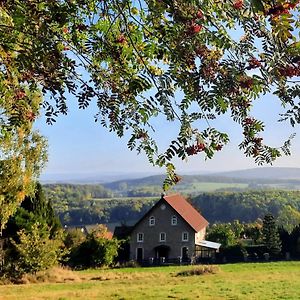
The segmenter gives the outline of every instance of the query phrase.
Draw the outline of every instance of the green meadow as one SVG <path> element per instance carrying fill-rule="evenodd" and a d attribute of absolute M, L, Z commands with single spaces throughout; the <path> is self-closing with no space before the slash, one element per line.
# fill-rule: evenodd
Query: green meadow
<path fill-rule="evenodd" d="M 300 262 L 273 262 L 271 263 L 263 263 L 231 264 L 216 266 L 214 274 L 179 276 L 180 272 L 191 270 L 199 267 L 195 266 L 161 267 L 153 268 L 134 268 L 90 270 L 73 272 L 69 271 L 53 271 L 57 275 L 55 279 L 47 278 L 39 279 L 47 282 L 40 283 L 30 283 L 15 285 L 0 285 L 0 300 L 39 299 L 51 299 L 62 300 L 83 299 L 87 300 L 94 299 L 199 299 L 257 299 L 261 300 L 280 299 L 300 299 Z"/>

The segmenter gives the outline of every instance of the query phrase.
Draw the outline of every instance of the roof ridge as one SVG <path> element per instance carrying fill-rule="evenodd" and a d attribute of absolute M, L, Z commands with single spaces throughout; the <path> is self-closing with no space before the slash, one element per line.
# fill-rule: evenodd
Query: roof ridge
<path fill-rule="evenodd" d="M 169 195 L 162 197 L 184 220 L 197 232 L 198 232 L 202 229 L 208 225 L 208 221 L 202 216 L 190 202 L 188 202 L 186 198 L 181 195 L 177 193 L 175 193 L 177 194 Z"/>

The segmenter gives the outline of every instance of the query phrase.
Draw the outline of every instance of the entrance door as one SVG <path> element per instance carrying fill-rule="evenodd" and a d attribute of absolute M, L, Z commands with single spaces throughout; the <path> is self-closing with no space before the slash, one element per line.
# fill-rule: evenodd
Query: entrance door
<path fill-rule="evenodd" d="M 142 261 L 143 259 L 143 248 L 137 248 L 136 253 L 136 258 L 138 262 Z"/>
<path fill-rule="evenodd" d="M 167 260 L 169 255 L 170 247 L 164 245 L 160 245 L 162 246 L 155 247 L 155 255 L 156 259 L 161 260 L 159 259 L 165 258 L 163 259 Z"/>
<path fill-rule="evenodd" d="M 188 247 L 183 247 L 182 250 L 182 260 L 185 261 L 189 258 L 188 249 Z"/>

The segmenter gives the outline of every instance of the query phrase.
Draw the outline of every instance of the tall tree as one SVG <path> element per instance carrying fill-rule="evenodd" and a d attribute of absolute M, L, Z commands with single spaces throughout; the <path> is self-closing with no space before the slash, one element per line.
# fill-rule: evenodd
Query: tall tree
<path fill-rule="evenodd" d="M 19 231 L 23 229 L 28 232 L 30 232 L 33 225 L 35 224 L 39 224 L 38 227 L 42 228 L 49 233 L 50 238 L 54 237 L 61 228 L 62 227 L 58 218 L 55 214 L 50 201 L 45 197 L 41 184 L 37 182 L 35 190 L 34 196 L 26 196 L 21 205 L 13 216 L 9 220 L 6 228 L 3 232 L 3 237 L 16 238 Z"/>
<path fill-rule="evenodd" d="M 281 117 L 294 125 L 300 121 L 297 99 L 300 93 L 298 81 L 300 56 L 299 37 L 299 9 L 298 0 L 235 0 L 225 1 L 203 0 L 148 0 L 142 1 L 118 0 L 103 1 L 97 0 L 7 0 L 0 2 L 0 143 L 1 164 L 11 164 L 22 176 L 21 184 L 13 182 L 20 176 L 12 176 L 13 183 L 6 194 L 0 190 L 0 201 L 7 209 L 2 216 L 13 212 L 20 201 L 19 193 L 28 193 L 29 180 L 38 174 L 42 154 L 41 147 L 31 147 L 38 142 L 33 140 L 32 124 L 38 115 L 42 102 L 49 123 L 53 123 L 59 113 L 67 113 L 67 92 L 77 96 L 79 107 L 85 109 L 91 101 L 96 101 L 99 109 L 95 120 L 121 137 L 127 130 L 131 136 L 128 142 L 128 148 L 146 152 L 150 163 L 160 166 L 166 166 L 169 177 L 166 186 L 181 179 L 176 175 L 172 159 L 177 156 L 182 159 L 198 154 L 210 158 L 229 141 L 229 134 L 213 127 L 213 119 L 226 113 L 243 128 L 243 135 L 239 148 L 258 163 L 271 162 L 283 154 L 289 154 L 290 138 L 282 145 L 264 145 L 262 134 L 265 124 L 251 115 L 251 109 L 257 99 L 268 93 L 272 93 L 287 110 Z M 168 122 L 178 123 L 178 135 L 174 140 L 171 136 L 169 147 L 161 150 L 155 139 L 155 119 L 160 116 Z M 236 27 L 241 34 L 237 39 L 233 32 Z M 1 220 L 1 229 L 6 224 L 7 216 Z M 33 158 L 35 168 L 29 168 Z M 28 146 L 32 155 L 28 155 Z"/>
<path fill-rule="evenodd" d="M 207 239 L 213 241 L 220 243 L 221 243 L 223 248 L 237 244 L 240 236 L 236 236 L 235 233 L 231 227 L 231 223 L 225 224 L 227 223 L 223 224 L 215 224 L 211 227 L 209 229 L 207 233 Z"/>
<path fill-rule="evenodd" d="M 278 255 L 281 251 L 281 243 L 277 225 L 276 226 L 276 221 L 273 215 L 269 214 L 266 214 L 263 220 L 262 234 L 263 236 L 263 241 L 267 249 L 271 255 Z"/>

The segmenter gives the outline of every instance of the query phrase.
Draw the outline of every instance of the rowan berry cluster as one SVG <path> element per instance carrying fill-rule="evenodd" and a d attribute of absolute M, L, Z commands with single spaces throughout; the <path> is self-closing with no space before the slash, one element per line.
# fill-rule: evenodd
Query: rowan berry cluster
<path fill-rule="evenodd" d="M 244 5 L 244 1 L 242 0 L 238 0 L 233 3 L 233 7 L 236 9 L 242 9 Z"/>
<path fill-rule="evenodd" d="M 198 143 L 194 145 L 192 145 L 186 148 L 186 151 L 189 156 L 194 155 L 205 150 L 206 147 L 204 143 Z"/>
<path fill-rule="evenodd" d="M 255 121 L 254 120 L 253 118 L 248 117 L 244 119 L 243 124 L 246 125 L 253 125 Z"/>
<path fill-rule="evenodd" d="M 285 14 L 289 14 L 290 13 L 289 10 L 295 8 L 297 4 L 299 4 L 300 1 L 298 1 L 294 3 L 290 3 L 288 2 L 283 4 L 279 4 L 272 7 L 267 11 L 266 10 L 266 15 L 270 15 L 274 17 Z"/>
<path fill-rule="evenodd" d="M 298 76 L 300 75 L 300 68 L 299 66 L 287 65 L 289 66 L 282 67 L 278 69 L 279 72 L 281 76 L 289 77 Z"/>
<path fill-rule="evenodd" d="M 250 77 L 244 76 L 240 78 L 239 83 L 242 88 L 246 89 L 250 89 L 253 85 L 253 79 Z"/>
<path fill-rule="evenodd" d="M 200 21 L 204 18 L 203 14 L 201 10 L 199 10 L 195 15 L 191 21 L 191 22 L 188 29 L 188 33 L 189 35 L 193 35 L 199 33 L 203 28 L 203 26 L 198 22 Z"/>
<path fill-rule="evenodd" d="M 247 68 L 248 70 L 257 68 L 261 66 L 261 62 L 257 59 L 253 57 L 254 58 L 250 58 L 248 61 L 248 66 Z"/>
<path fill-rule="evenodd" d="M 17 100 L 23 99 L 26 95 L 25 91 L 23 90 L 18 90 L 15 95 Z"/>

